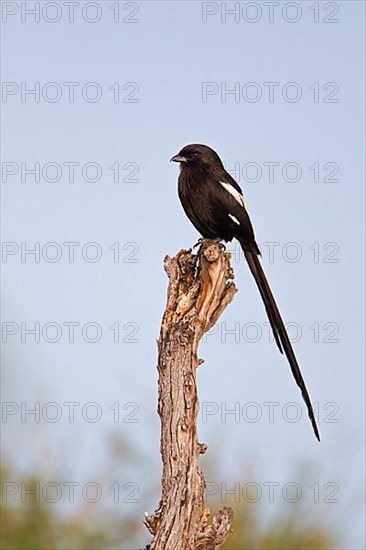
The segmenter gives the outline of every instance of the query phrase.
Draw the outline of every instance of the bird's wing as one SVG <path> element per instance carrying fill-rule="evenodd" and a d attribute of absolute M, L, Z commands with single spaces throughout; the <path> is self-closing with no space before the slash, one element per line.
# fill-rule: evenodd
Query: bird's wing
<path fill-rule="evenodd" d="M 259 250 L 255 242 L 254 230 L 252 224 L 246 205 L 246 201 L 241 189 L 234 179 L 225 172 L 215 176 L 207 187 L 210 194 L 210 201 L 218 207 L 222 211 L 222 215 L 227 216 L 234 225 L 234 236 L 240 235 L 242 239 L 254 244 L 259 254 Z"/>

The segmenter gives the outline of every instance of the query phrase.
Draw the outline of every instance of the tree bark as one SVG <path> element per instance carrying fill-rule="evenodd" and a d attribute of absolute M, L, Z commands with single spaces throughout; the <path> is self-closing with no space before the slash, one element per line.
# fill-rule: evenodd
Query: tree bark
<path fill-rule="evenodd" d="M 214 515 L 213 520 L 209 521 L 210 511 L 204 504 L 205 479 L 199 465 L 199 456 L 207 451 L 207 445 L 197 442 L 197 420 L 199 408 L 196 381 L 196 369 L 203 361 L 197 357 L 197 348 L 204 333 L 210 329 L 233 298 L 237 290 L 233 282 L 233 272 L 230 262 L 231 255 L 223 251 L 223 246 L 214 241 L 203 240 L 198 253 L 194 255 L 190 250 L 181 250 L 174 258 L 166 257 L 164 263 L 165 270 L 169 278 L 167 305 L 163 318 L 158 346 L 158 369 L 159 381 L 158 411 L 161 421 L 161 453 L 163 462 L 162 495 L 158 508 L 153 515 L 146 515 L 145 524 L 154 538 L 148 548 L 152 550 L 215 550 L 220 548 L 231 530 L 233 515 L 231 508 L 225 508 Z"/>

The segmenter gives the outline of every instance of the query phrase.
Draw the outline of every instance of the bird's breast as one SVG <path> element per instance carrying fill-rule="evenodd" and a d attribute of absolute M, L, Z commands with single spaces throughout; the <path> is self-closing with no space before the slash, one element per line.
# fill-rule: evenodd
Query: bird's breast
<path fill-rule="evenodd" d="M 213 178 L 207 177 L 207 171 L 191 170 L 188 168 L 183 168 L 178 179 L 178 194 L 184 210 L 187 216 L 203 237 L 212 239 L 218 238 L 230 241 L 233 237 L 232 223 L 227 213 L 215 198 L 216 196 L 215 188 L 217 184 Z"/>

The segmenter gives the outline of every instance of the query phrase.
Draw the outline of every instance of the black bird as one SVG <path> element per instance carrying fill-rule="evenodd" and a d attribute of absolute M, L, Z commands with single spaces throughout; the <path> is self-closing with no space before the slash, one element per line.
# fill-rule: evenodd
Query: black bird
<path fill-rule="evenodd" d="M 170 161 L 179 162 L 181 170 L 178 181 L 178 192 L 181 203 L 186 214 L 195 227 L 204 238 L 231 241 L 234 237 L 239 241 L 263 301 L 276 343 L 281 353 L 285 352 L 295 380 L 301 391 L 316 438 L 320 441 L 319 433 L 315 419 L 310 398 L 295 355 L 284 324 L 259 259 L 260 251 L 255 239 L 253 227 L 247 210 L 244 196 L 240 187 L 225 169 L 220 158 L 214 150 L 207 146 L 199 144 L 191 144 L 186 146 L 176 155 Z"/>

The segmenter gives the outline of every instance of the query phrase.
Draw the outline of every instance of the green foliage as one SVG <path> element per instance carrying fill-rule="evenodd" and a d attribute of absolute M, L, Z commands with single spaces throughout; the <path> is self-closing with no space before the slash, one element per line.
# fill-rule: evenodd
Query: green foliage
<path fill-rule="evenodd" d="M 28 498 L 16 504 L 6 503 L 1 505 L 1 550 L 102 550 L 111 549 L 128 550 L 137 549 L 137 543 L 131 547 L 131 541 L 144 540 L 146 545 L 149 541 L 149 536 L 142 524 L 142 518 L 124 514 L 122 509 L 117 506 L 109 507 L 99 503 L 93 504 L 83 502 L 73 508 L 73 513 L 65 515 L 60 508 L 51 503 L 42 501 L 36 502 L 36 498 Z M 263 505 L 249 502 L 231 502 L 227 500 L 225 505 L 234 508 L 234 529 L 222 550 L 329 550 L 339 546 L 319 509 L 307 502 L 301 501 L 288 512 L 278 504 L 274 504 L 277 516 L 275 520 L 264 522 L 262 517 Z M 21 479 L 31 489 L 36 482 L 43 484 L 42 476 L 32 475 Z M 4 480 L 16 480 L 19 476 L 8 468 L 1 473 Z M 214 513 L 224 505 L 216 500 L 210 499 L 208 505 Z M 155 493 L 157 502 L 160 488 L 156 487 Z"/>
<path fill-rule="evenodd" d="M 255 512 L 252 504 L 247 503 L 243 506 L 230 503 L 230 505 L 234 510 L 234 527 L 233 532 L 223 547 L 223 550 L 330 550 L 336 547 L 336 542 L 328 527 L 319 525 L 316 520 L 307 521 L 308 511 L 305 506 L 302 506 L 302 514 L 294 513 L 287 515 L 283 512 L 274 522 L 262 528 L 258 511 Z"/>
<path fill-rule="evenodd" d="M 1 527 L 0 546 L 2 550 L 90 550 L 127 548 L 128 543 L 141 529 L 142 522 L 141 518 L 132 518 L 128 516 L 122 516 L 117 512 L 96 503 L 97 504 L 84 503 L 76 507 L 76 511 L 71 516 L 67 516 L 53 503 L 47 502 L 40 498 L 38 502 L 33 495 L 28 495 L 23 502 L 19 502 L 15 505 L 9 503 L 1 504 L 0 509 Z M 42 486 L 43 481 L 41 477 L 29 476 L 23 476 L 21 482 L 16 481 L 19 477 L 7 467 L 2 473 L 2 480 L 20 483 L 24 483 L 29 491 L 38 483 Z"/>

